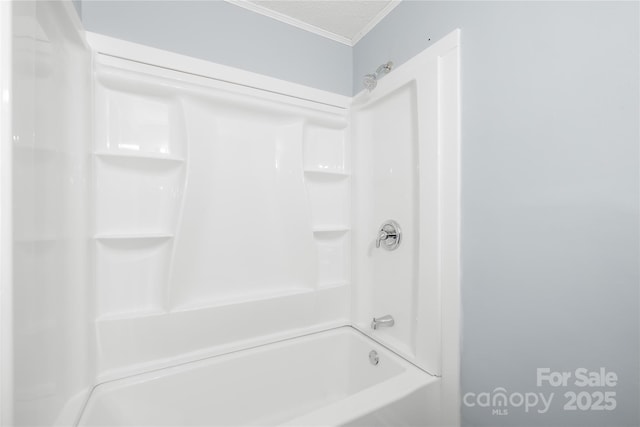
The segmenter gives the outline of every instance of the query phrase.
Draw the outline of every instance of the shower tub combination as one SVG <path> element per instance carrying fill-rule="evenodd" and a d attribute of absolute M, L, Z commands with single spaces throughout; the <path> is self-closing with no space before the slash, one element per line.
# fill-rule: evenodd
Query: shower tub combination
<path fill-rule="evenodd" d="M 441 426 L 458 424 L 459 211 L 458 32 L 452 33 L 403 65 L 384 64 L 364 79 L 366 89 L 351 98 L 83 31 L 70 3 L 63 2 L 16 2 L 13 6 L 14 39 L 13 144 L 3 144 L 2 158 L 13 158 L 13 192 L 14 323 L 3 323 L 3 346 L 16 354 L 10 367 L 4 355 L 2 369 L 13 372 L 12 383 L 3 376 L 2 418 L 7 425 L 152 426 L 267 426 Z M 3 21 L 12 7 L 2 4 Z"/>

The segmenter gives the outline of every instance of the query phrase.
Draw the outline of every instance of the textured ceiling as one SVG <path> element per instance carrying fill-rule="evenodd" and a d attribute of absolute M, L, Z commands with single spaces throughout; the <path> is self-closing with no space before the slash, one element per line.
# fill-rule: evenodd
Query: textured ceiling
<path fill-rule="evenodd" d="M 395 1 L 360 1 L 344 0 L 340 1 L 318 0 L 298 0 L 278 1 L 274 0 L 262 1 L 252 1 L 247 2 L 292 19 L 306 25 L 318 28 L 347 41 L 352 44 L 369 30 L 399 2 Z"/>

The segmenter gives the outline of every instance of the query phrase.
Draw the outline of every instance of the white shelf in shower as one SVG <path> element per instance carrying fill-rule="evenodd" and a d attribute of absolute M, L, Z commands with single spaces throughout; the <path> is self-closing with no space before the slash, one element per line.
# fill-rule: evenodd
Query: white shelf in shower
<path fill-rule="evenodd" d="M 309 123 L 305 126 L 303 144 L 303 166 L 305 171 L 309 171 L 313 173 L 321 173 L 343 175 L 349 175 L 345 173 L 349 165 L 347 145 L 348 137 L 346 128 L 336 129 L 327 128 L 326 126 L 320 126 Z"/>
<path fill-rule="evenodd" d="M 184 186 L 186 170 L 184 160 L 173 157 L 135 155 L 98 151 L 96 155 L 95 176 L 96 194 L 95 198 L 96 208 L 96 234 L 101 235 L 122 234 L 126 235 L 171 234 L 174 230 L 177 218 L 179 202 Z"/>
<path fill-rule="evenodd" d="M 98 315 L 102 318 L 144 316 L 164 311 L 164 297 L 168 281 L 168 269 L 172 247 L 171 235 L 162 233 L 141 233 L 99 233 L 95 235 L 96 284 L 98 297 Z"/>
<path fill-rule="evenodd" d="M 126 152 L 115 152 L 99 151 L 94 153 L 98 158 L 111 159 L 115 160 L 122 159 L 120 160 L 137 159 L 142 161 L 153 160 L 158 160 L 167 162 L 178 163 L 183 163 L 185 159 L 174 156 L 157 153 Z"/>
<path fill-rule="evenodd" d="M 328 170 L 320 169 L 305 169 L 304 172 L 306 177 L 312 179 L 318 179 L 318 180 L 322 179 L 326 180 L 327 179 L 341 179 L 349 177 L 350 175 L 349 173 L 344 171 L 327 169 Z"/>
<path fill-rule="evenodd" d="M 321 226 L 317 226 L 313 228 L 313 233 L 317 235 L 330 234 L 343 234 L 350 231 L 350 227 L 343 225 L 325 225 Z"/>
<path fill-rule="evenodd" d="M 151 239 L 164 240 L 173 238 L 174 236 L 171 234 L 158 233 L 158 234 L 153 233 L 145 234 L 146 233 L 139 234 L 125 233 L 121 234 L 102 233 L 94 235 L 94 239 L 106 241 L 113 240 L 130 240 Z"/>

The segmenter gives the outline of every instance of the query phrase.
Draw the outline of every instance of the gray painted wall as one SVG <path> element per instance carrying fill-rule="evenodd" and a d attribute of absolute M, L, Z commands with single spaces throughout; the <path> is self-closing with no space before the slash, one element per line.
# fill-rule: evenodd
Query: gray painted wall
<path fill-rule="evenodd" d="M 352 95 L 352 53 L 350 47 L 221 1 L 93 1 L 82 1 L 81 10 L 82 19 L 86 30 L 227 65 L 345 95 Z"/>
<path fill-rule="evenodd" d="M 508 406 L 508 415 L 493 415 L 490 407 L 463 407 L 464 426 L 640 426 L 639 415 L 639 196 L 639 116 L 639 4 L 607 2 L 564 3 L 486 2 L 422 2 L 404 1 L 354 48 L 354 88 L 361 88 L 361 77 L 389 59 L 401 64 L 455 28 L 462 29 L 462 278 L 463 318 L 462 393 L 492 392 L 496 387 L 505 387 L 507 394 L 532 392 L 555 393 L 547 414 Z M 611 411 L 564 411 L 567 391 L 616 391 L 617 408 Z M 575 387 L 575 370 L 582 367 L 594 370 L 604 366 L 619 377 L 616 387 Z M 536 368 L 574 372 L 566 387 L 536 387 Z"/>
<path fill-rule="evenodd" d="M 72 3 L 77 13 L 80 18 L 82 17 L 82 1 L 80 0 L 72 0 Z"/>
<path fill-rule="evenodd" d="M 399 65 L 455 28 L 462 28 L 462 174 L 463 328 L 462 393 L 483 393 L 502 386 L 509 393 L 555 393 L 547 413 L 508 406 L 508 415 L 492 415 L 491 407 L 463 407 L 463 426 L 639 426 L 640 301 L 639 150 L 639 4 L 610 2 L 419 2 L 406 0 L 352 49 L 222 2 L 82 2 L 83 21 L 86 29 L 343 94 L 361 90 L 361 77 L 389 59 Z M 567 392 L 616 392 L 616 409 L 609 411 L 563 411 Z M 602 366 L 618 375 L 616 387 L 574 387 L 576 368 L 596 370 Z M 573 372 L 566 387 L 536 386 L 536 368 Z"/>

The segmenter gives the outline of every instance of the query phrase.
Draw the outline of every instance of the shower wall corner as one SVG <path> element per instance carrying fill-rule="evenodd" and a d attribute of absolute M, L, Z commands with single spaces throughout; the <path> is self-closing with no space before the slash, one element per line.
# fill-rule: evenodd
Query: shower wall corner
<path fill-rule="evenodd" d="M 10 207 L 2 203 L 2 217 L 10 211 L 12 235 L 10 241 L 3 234 L 2 243 L 10 245 L 12 278 L 3 277 L 3 298 L 10 296 L 11 301 L 3 301 L 3 317 L 7 306 L 11 304 L 11 338 L 3 341 L 3 363 L 10 358 L 13 382 L 9 388 L 11 395 L 2 394 L 3 405 L 9 405 L 13 425 L 39 425 L 72 424 L 95 382 L 95 341 L 93 293 L 89 252 L 91 166 L 90 162 L 91 118 L 90 54 L 78 16 L 69 2 L 3 2 L 3 15 L 6 3 L 11 4 L 11 24 L 11 62 L 13 77 L 11 84 L 12 127 L 10 140 L 2 139 L 2 146 L 11 151 L 11 156 L 2 160 L 11 162 L 11 192 Z M 4 187 L 9 173 L 2 172 Z M 10 285 L 11 293 L 4 292 Z"/>

